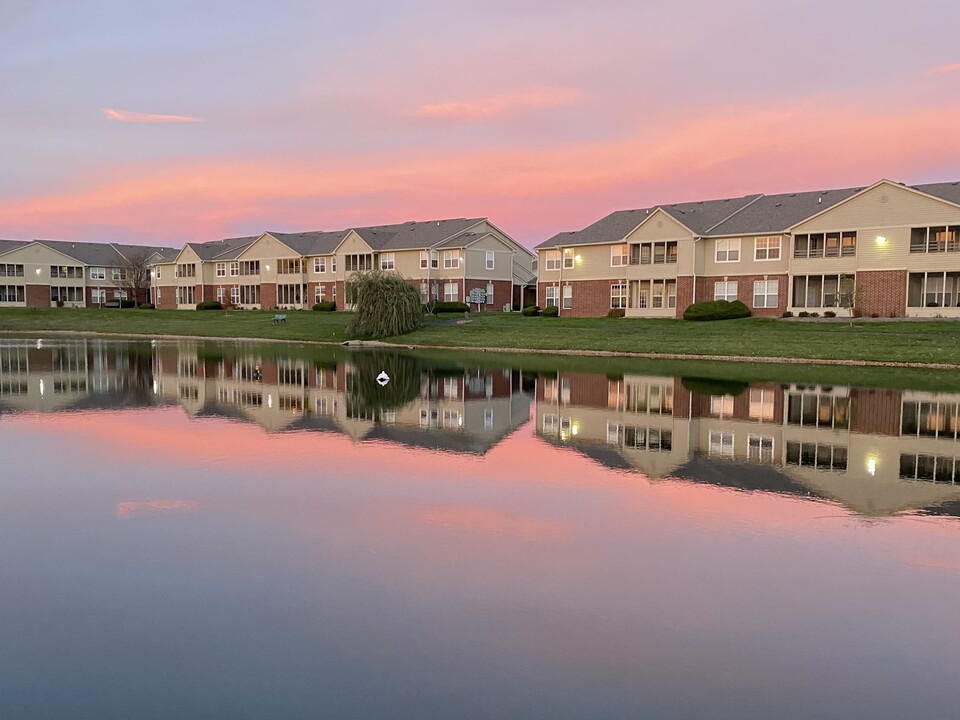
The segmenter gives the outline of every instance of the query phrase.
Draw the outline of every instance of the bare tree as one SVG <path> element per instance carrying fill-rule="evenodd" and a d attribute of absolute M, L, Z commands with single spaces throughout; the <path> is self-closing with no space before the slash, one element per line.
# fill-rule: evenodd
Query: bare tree
<path fill-rule="evenodd" d="M 121 267 L 121 272 L 117 283 L 121 289 L 125 290 L 128 298 L 135 301 L 137 305 L 148 302 L 151 284 L 150 271 L 150 259 L 154 253 L 148 250 L 130 252 L 125 257 L 125 262 Z"/>

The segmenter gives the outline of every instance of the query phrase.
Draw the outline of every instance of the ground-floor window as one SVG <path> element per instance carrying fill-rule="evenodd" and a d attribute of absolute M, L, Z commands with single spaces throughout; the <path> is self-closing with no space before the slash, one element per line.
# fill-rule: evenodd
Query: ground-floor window
<path fill-rule="evenodd" d="M 931 482 L 955 484 L 960 484 L 960 459 L 948 456 L 937 456 L 913 454 L 900 454 L 900 478 L 910 480 L 921 480 Z"/>
<path fill-rule="evenodd" d="M 324 296 L 324 287 L 321 283 L 315 286 L 315 303 L 323 302 Z"/>
<path fill-rule="evenodd" d="M 570 284 L 563 287 L 563 292 L 562 305 L 563 309 L 572 309 L 572 304 L 573 288 Z"/>
<path fill-rule="evenodd" d="M 776 308 L 778 304 L 779 280 L 754 281 L 754 300 L 753 304 L 754 308 Z"/>
<path fill-rule="evenodd" d="M 225 300 L 225 288 L 221 287 L 217 287 L 217 301 L 223 304 Z"/>
<path fill-rule="evenodd" d="M 420 294 L 421 302 L 425 304 L 429 302 L 429 283 L 426 281 L 422 281 L 420 284 Z"/>
<path fill-rule="evenodd" d="M 277 285 L 277 302 L 281 305 L 299 305 L 302 301 L 301 291 L 302 287 L 298 282 L 297 284 L 287 284 Z"/>
<path fill-rule="evenodd" d="M 848 452 L 845 446 L 805 442 L 786 442 L 786 464 L 810 467 L 826 470 L 843 471 L 847 470 L 847 460 Z"/>
<path fill-rule="evenodd" d="M 195 286 L 177 286 L 176 299 L 178 305 L 187 304 L 195 304 Z"/>
<path fill-rule="evenodd" d="M 737 300 L 738 287 L 738 283 L 734 281 L 720 281 L 715 283 L 714 288 L 714 299 L 717 300 L 733 301 Z"/>
<path fill-rule="evenodd" d="M 910 273 L 908 279 L 908 288 L 907 307 L 960 307 L 960 272 L 928 272 L 926 273 Z"/>
<path fill-rule="evenodd" d="M 494 301 L 494 287 L 493 283 L 488 283 L 486 289 L 486 305 L 493 305 Z"/>
<path fill-rule="evenodd" d="M 459 302 L 459 287 L 457 283 L 444 283 L 444 302 Z"/>
<path fill-rule="evenodd" d="M 627 306 L 627 284 L 613 284 L 610 286 L 611 294 L 611 309 L 625 309 Z"/>
<path fill-rule="evenodd" d="M 128 298 L 127 292 L 123 290 L 115 290 L 114 293 L 114 299 L 119 300 L 127 300 Z"/>
<path fill-rule="evenodd" d="M 649 280 L 631 281 L 628 297 L 633 297 L 628 301 L 619 307 L 632 307 L 640 309 L 652 308 L 657 309 L 676 307 L 676 280 Z M 611 296 L 613 301 L 613 288 L 618 286 L 611 286 Z M 623 284 L 618 287 L 627 287 Z"/>
<path fill-rule="evenodd" d="M 725 457 L 734 457 L 735 437 L 734 433 L 718 431 L 711 431 L 709 437 L 709 447 L 708 449 L 709 455 Z"/>
<path fill-rule="evenodd" d="M 748 459 L 755 462 L 770 463 L 774 462 L 774 438 L 769 436 L 761 436 L 752 434 L 748 434 Z"/>
<path fill-rule="evenodd" d="M 544 307 L 555 307 L 559 306 L 558 298 L 559 288 L 556 286 L 547 286 L 545 289 L 545 298 Z"/>
<path fill-rule="evenodd" d="M 839 274 L 837 275 L 817 275 L 795 276 L 793 280 L 793 287 L 792 306 L 797 307 L 852 307 L 854 294 L 855 279 L 853 274 Z"/>
<path fill-rule="evenodd" d="M 7 285 L 0 285 L 0 303 L 20 303 L 25 302 L 25 286 Z"/>
<path fill-rule="evenodd" d="M 260 303 L 260 285 L 241 285 L 239 289 L 240 291 L 240 304 L 247 305 L 255 305 Z"/>
<path fill-rule="evenodd" d="M 904 401 L 902 405 L 902 415 L 901 434 L 906 435 L 941 438 L 945 437 L 956 439 L 960 438 L 960 403 L 923 402 L 915 401 Z"/>
<path fill-rule="evenodd" d="M 230 301 L 232 305 L 238 305 L 240 298 L 240 290 L 239 286 L 233 286 L 231 289 L 231 297 Z"/>
<path fill-rule="evenodd" d="M 51 286 L 50 290 L 52 302 L 82 302 L 84 298 L 84 288 L 80 287 L 55 287 Z"/>
<path fill-rule="evenodd" d="M 95 290 L 91 300 L 95 303 L 100 303 L 105 302 L 105 291 L 101 290 Z M 154 292 L 154 297 L 153 301 L 155 305 L 159 306 L 161 303 L 161 288 L 156 288 Z M 100 293 L 99 296 L 95 293 Z"/>

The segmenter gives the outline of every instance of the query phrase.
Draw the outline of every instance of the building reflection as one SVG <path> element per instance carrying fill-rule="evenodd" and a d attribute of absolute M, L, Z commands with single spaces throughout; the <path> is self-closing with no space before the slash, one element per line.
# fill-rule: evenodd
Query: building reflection
<path fill-rule="evenodd" d="M 639 471 L 653 479 L 676 478 L 745 489 L 773 491 L 831 499 L 862 515 L 877 516 L 915 509 L 960 514 L 960 394 L 773 384 L 745 384 L 651 376 L 608 377 L 591 374 L 562 373 L 537 379 L 537 435 L 546 441 L 576 450 L 611 468 Z"/>

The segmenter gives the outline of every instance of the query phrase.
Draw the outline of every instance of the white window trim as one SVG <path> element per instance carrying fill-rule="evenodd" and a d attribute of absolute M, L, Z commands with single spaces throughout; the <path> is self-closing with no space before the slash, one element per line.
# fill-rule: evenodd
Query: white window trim
<path fill-rule="evenodd" d="M 611 254 L 610 261 L 611 267 L 626 267 L 629 263 L 629 247 L 625 242 L 611 246 Z"/>
<path fill-rule="evenodd" d="M 742 247 L 741 238 L 724 238 L 716 240 L 715 253 L 715 263 L 733 263 L 740 262 Z M 727 253 L 727 259 L 722 260 L 718 258 L 721 251 L 721 242 L 724 246 L 723 250 Z M 730 252 L 735 249 L 738 257 L 734 260 L 729 259 Z"/>
<path fill-rule="evenodd" d="M 738 298 L 738 292 L 739 290 L 737 281 L 716 281 L 714 288 L 714 300 L 721 300 L 736 301 Z M 718 286 L 724 285 L 726 292 L 721 296 L 718 291 Z M 730 300 L 729 286 L 733 285 L 733 299 Z"/>
<path fill-rule="evenodd" d="M 490 270 L 495 269 L 496 256 L 495 252 L 491 250 L 487 250 L 485 253 L 485 269 Z"/>
<path fill-rule="evenodd" d="M 753 294 L 753 307 L 756 309 L 770 309 L 777 308 L 779 304 L 779 279 L 762 280 L 754 281 Z M 766 301 L 771 294 L 774 298 L 774 304 L 770 305 L 764 304 L 759 306 L 756 302 L 758 295 L 762 295 Z M 776 284 L 776 291 L 771 293 L 769 289 L 770 282 Z M 758 286 L 762 284 L 765 292 L 758 293 Z"/>
<path fill-rule="evenodd" d="M 544 266 L 545 271 L 559 271 L 562 266 L 562 252 L 559 250 L 548 250 L 544 252 Z"/>
<path fill-rule="evenodd" d="M 226 277 L 226 262 L 217 262 L 216 265 L 216 277 Z"/>
<path fill-rule="evenodd" d="M 383 271 L 394 270 L 396 266 L 395 259 L 395 254 L 391 252 L 392 253 L 384 253 L 380 255 L 380 269 Z"/>
<path fill-rule="evenodd" d="M 782 249 L 783 245 L 781 236 L 768 236 L 764 237 L 756 237 L 754 243 L 754 260 L 758 262 L 780 261 L 782 257 Z M 766 249 L 767 257 L 765 258 L 758 257 L 760 250 L 758 243 L 762 240 L 766 241 L 767 245 Z M 776 241 L 777 257 L 770 257 L 771 241 Z"/>
<path fill-rule="evenodd" d="M 560 295 L 559 286 L 555 285 L 545 286 L 544 307 L 559 307 L 560 299 Z"/>
<path fill-rule="evenodd" d="M 429 253 L 421 250 L 420 255 L 420 269 L 429 269 Z"/>
<path fill-rule="evenodd" d="M 443 265 L 444 269 L 459 269 L 460 265 L 460 257 L 459 250 L 449 250 L 443 252 Z"/>

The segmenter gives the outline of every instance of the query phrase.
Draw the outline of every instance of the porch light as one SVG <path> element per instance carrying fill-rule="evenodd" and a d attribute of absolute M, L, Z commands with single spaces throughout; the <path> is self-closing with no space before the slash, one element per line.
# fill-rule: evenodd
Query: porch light
<path fill-rule="evenodd" d="M 886 244 L 887 240 L 885 236 L 879 235 L 875 238 L 875 239 L 876 244 L 881 246 Z"/>
<path fill-rule="evenodd" d="M 582 261 L 582 257 L 579 254 L 575 256 L 576 263 L 577 261 L 578 263 Z"/>
<path fill-rule="evenodd" d="M 867 463 L 866 465 L 868 474 L 871 476 L 876 476 L 877 463 L 878 461 L 876 455 L 870 455 L 867 459 Z"/>
<path fill-rule="evenodd" d="M 36 268 L 35 273 L 38 275 L 40 275 L 42 271 L 41 268 Z"/>
<path fill-rule="evenodd" d="M 265 270 L 269 271 L 270 269 L 270 265 L 268 264 L 264 264 Z"/>

